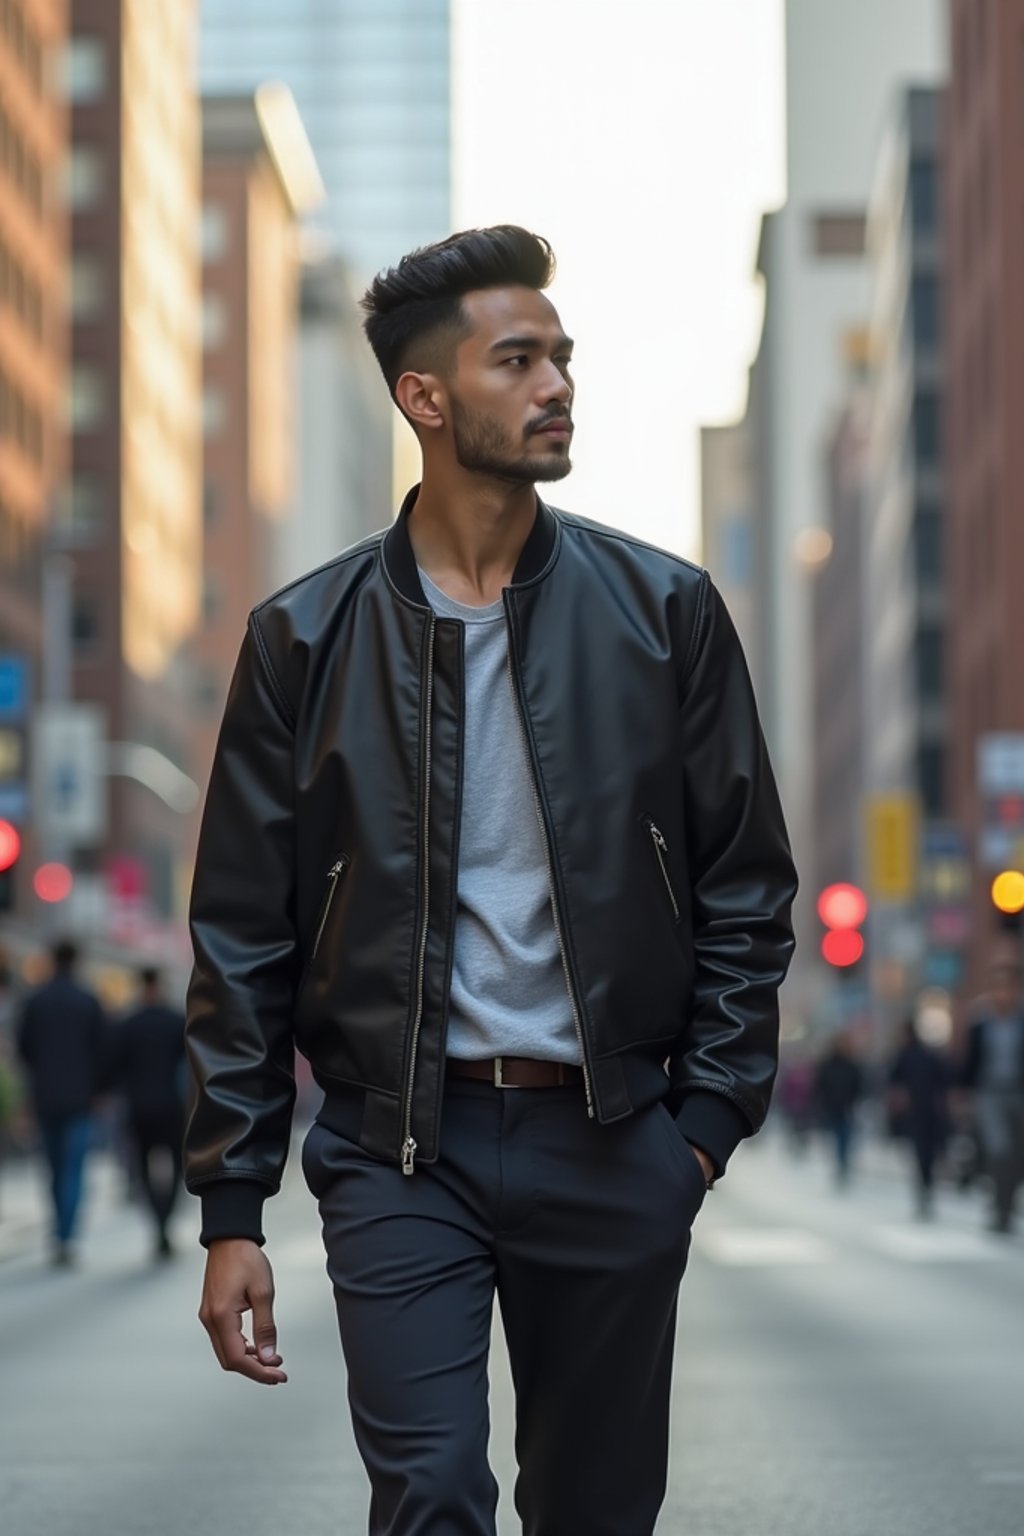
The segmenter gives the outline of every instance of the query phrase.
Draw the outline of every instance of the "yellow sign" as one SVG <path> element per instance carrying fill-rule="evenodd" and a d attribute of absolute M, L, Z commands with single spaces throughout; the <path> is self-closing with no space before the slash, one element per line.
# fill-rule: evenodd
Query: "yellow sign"
<path fill-rule="evenodd" d="M 868 886 L 871 897 L 877 901 L 904 904 L 911 902 L 916 895 L 918 842 L 918 811 L 916 797 L 910 793 L 870 796 L 867 805 Z"/>

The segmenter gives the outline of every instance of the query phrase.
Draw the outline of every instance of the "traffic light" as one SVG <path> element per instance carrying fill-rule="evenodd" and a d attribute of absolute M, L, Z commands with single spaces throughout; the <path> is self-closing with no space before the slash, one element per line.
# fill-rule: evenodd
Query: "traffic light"
<path fill-rule="evenodd" d="M 859 931 L 867 916 L 868 902 L 864 892 L 852 884 L 838 883 L 826 887 L 820 894 L 817 905 L 818 914 L 827 931 L 821 941 L 821 953 L 826 962 L 834 968 L 846 970 L 855 965 L 863 955 L 865 946 L 863 937 Z"/>
<path fill-rule="evenodd" d="M 4 819 L 0 819 L 0 913 L 12 911 L 14 904 L 16 867 L 21 851 L 21 836 L 14 824 Z"/>

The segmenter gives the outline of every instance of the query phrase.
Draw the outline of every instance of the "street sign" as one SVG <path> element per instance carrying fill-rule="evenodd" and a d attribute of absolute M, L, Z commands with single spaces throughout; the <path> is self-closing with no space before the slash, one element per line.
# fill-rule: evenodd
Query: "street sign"
<path fill-rule="evenodd" d="M 58 703 L 39 706 L 34 723 L 33 758 L 37 824 L 44 843 L 58 844 L 70 848 L 93 845 L 101 841 L 106 832 L 105 719 L 101 706 L 81 703 Z"/>
<path fill-rule="evenodd" d="M 908 905 L 914 898 L 916 891 L 917 866 L 918 814 L 916 797 L 910 792 L 871 795 L 866 804 L 869 892 L 876 901 Z"/>
<path fill-rule="evenodd" d="M 1024 733 L 999 732 L 982 735 L 977 744 L 977 782 L 981 813 L 980 818 L 979 857 L 982 867 L 992 873 L 1015 866 L 1024 840 Z"/>
<path fill-rule="evenodd" d="M 26 658 L 4 652 L 0 657 L 0 721 L 17 724 L 25 721 L 29 713 L 30 691 L 29 664 Z"/>

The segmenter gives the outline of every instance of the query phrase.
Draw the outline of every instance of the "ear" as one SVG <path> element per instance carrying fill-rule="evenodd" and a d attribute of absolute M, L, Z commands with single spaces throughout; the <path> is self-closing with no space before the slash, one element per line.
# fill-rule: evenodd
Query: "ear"
<path fill-rule="evenodd" d="M 413 425 L 426 430 L 438 430 L 444 426 L 444 415 L 442 407 L 444 392 L 439 379 L 433 374 L 408 371 L 401 375 L 395 386 L 396 403 Z"/>

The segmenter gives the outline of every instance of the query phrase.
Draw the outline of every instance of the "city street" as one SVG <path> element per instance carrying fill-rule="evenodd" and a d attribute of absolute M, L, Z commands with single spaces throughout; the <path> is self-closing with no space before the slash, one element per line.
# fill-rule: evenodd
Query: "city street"
<path fill-rule="evenodd" d="M 1024 1527 L 1024 1238 L 998 1239 L 985 1234 L 980 1197 L 943 1190 L 938 1219 L 927 1227 L 908 1220 L 909 1196 L 887 1153 L 873 1151 L 852 1190 L 837 1196 L 817 1153 L 795 1163 L 768 1139 L 743 1151 L 700 1217 L 680 1320 L 671 1489 L 659 1530 L 705 1536 L 754 1531 L 789 1536 L 1017 1536 Z M 41 1235 L 25 1223 L 5 1248 L 0 1220 L 0 1502 L 5 1536 L 165 1536 L 199 1529 L 214 1536 L 353 1535 L 364 1527 L 367 1494 L 347 1424 L 343 1377 L 315 1218 L 293 1158 L 286 1193 L 270 1207 L 269 1235 L 278 1288 L 278 1322 L 290 1384 L 269 1392 L 221 1374 L 195 1318 L 201 1269 L 191 1203 L 179 1222 L 182 1256 L 165 1268 L 151 1267 L 143 1221 L 120 1199 L 109 1169 L 97 1168 L 80 1267 L 69 1274 L 42 1267 Z M 518 1531 L 508 1495 L 513 1479 L 510 1400 L 505 1362 L 495 1350 L 492 1459 L 503 1488 L 501 1536 Z"/>

